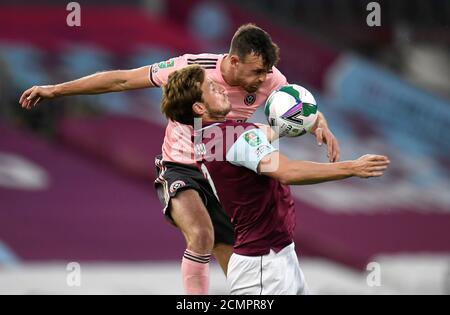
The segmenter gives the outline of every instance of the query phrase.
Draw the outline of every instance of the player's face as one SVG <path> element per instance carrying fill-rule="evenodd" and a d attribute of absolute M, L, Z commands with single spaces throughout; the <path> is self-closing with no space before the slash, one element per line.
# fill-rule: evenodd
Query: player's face
<path fill-rule="evenodd" d="M 267 74 L 269 70 L 264 64 L 262 56 L 258 56 L 253 54 L 249 54 L 243 59 L 245 60 L 240 59 L 236 64 L 235 69 L 235 78 L 238 84 L 245 90 L 249 93 L 255 93 L 264 82 L 266 80 Z"/>
<path fill-rule="evenodd" d="M 214 118 L 220 117 L 218 118 L 225 117 L 229 113 L 231 109 L 231 105 L 229 101 L 228 97 L 224 89 L 217 85 L 210 79 L 207 77 L 204 81 L 202 85 L 203 98 L 207 113 L 209 117 Z"/>

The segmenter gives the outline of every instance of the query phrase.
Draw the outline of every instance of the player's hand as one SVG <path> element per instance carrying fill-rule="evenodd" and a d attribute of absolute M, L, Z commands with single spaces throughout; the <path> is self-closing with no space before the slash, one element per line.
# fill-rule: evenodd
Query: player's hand
<path fill-rule="evenodd" d="M 336 162 L 340 160 L 340 149 L 338 141 L 331 131 L 329 129 L 327 126 L 322 126 L 319 124 L 317 128 L 316 127 L 314 131 L 311 132 L 315 135 L 317 142 L 319 146 L 323 144 L 324 142 L 327 146 L 327 158 L 328 156 L 330 162 Z"/>
<path fill-rule="evenodd" d="M 45 86 L 34 86 L 30 88 L 23 92 L 22 96 L 20 98 L 19 103 L 22 108 L 30 109 L 37 105 L 41 100 L 46 99 L 50 99 L 55 97 L 55 87 L 52 85 Z"/>
<path fill-rule="evenodd" d="M 363 178 L 376 177 L 382 176 L 390 163 L 389 159 L 385 156 L 368 154 L 361 157 L 354 161 L 353 166 L 353 175 Z"/>

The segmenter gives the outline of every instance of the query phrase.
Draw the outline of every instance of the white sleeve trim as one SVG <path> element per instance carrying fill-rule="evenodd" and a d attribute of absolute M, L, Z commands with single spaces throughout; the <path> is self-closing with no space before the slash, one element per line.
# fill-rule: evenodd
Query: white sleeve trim
<path fill-rule="evenodd" d="M 257 173 L 257 169 L 260 162 L 264 157 L 273 152 L 277 151 L 277 149 L 271 145 L 263 131 L 257 128 L 255 128 L 241 134 L 235 143 L 231 146 L 226 155 L 226 160 L 234 165 L 245 167 Z"/>

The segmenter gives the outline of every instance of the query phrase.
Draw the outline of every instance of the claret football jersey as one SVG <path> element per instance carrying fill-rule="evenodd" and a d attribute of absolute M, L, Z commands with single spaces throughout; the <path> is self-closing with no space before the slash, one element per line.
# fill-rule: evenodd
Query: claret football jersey
<path fill-rule="evenodd" d="M 270 177 L 258 174 L 258 165 L 262 159 L 277 150 L 269 142 L 264 133 L 255 124 L 227 121 L 222 123 L 205 124 L 202 129 L 196 130 L 195 137 L 195 151 L 201 158 L 202 170 L 230 218 L 235 230 L 235 239 L 234 252 L 241 255 L 252 256 L 261 256 L 269 253 L 271 249 L 277 252 L 293 242 L 293 233 L 295 226 L 294 202 L 289 187 Z"/>

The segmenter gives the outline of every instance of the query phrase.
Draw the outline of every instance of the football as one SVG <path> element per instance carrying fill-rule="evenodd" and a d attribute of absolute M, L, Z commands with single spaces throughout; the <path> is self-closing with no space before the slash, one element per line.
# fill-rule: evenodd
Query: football
<path fill-rule="evenodd" d="M 265 114 L 269 124 L 280 137 L 286 136 L 291 137 L 301 136 L 311 130 L 315 123 L 317 118 L 317 104 L 313 96 L 308 90 L 301 86 L 294 84 L 288 84 L 290 85 L 285 85 L 271 93 L 265 104 Z"/>

